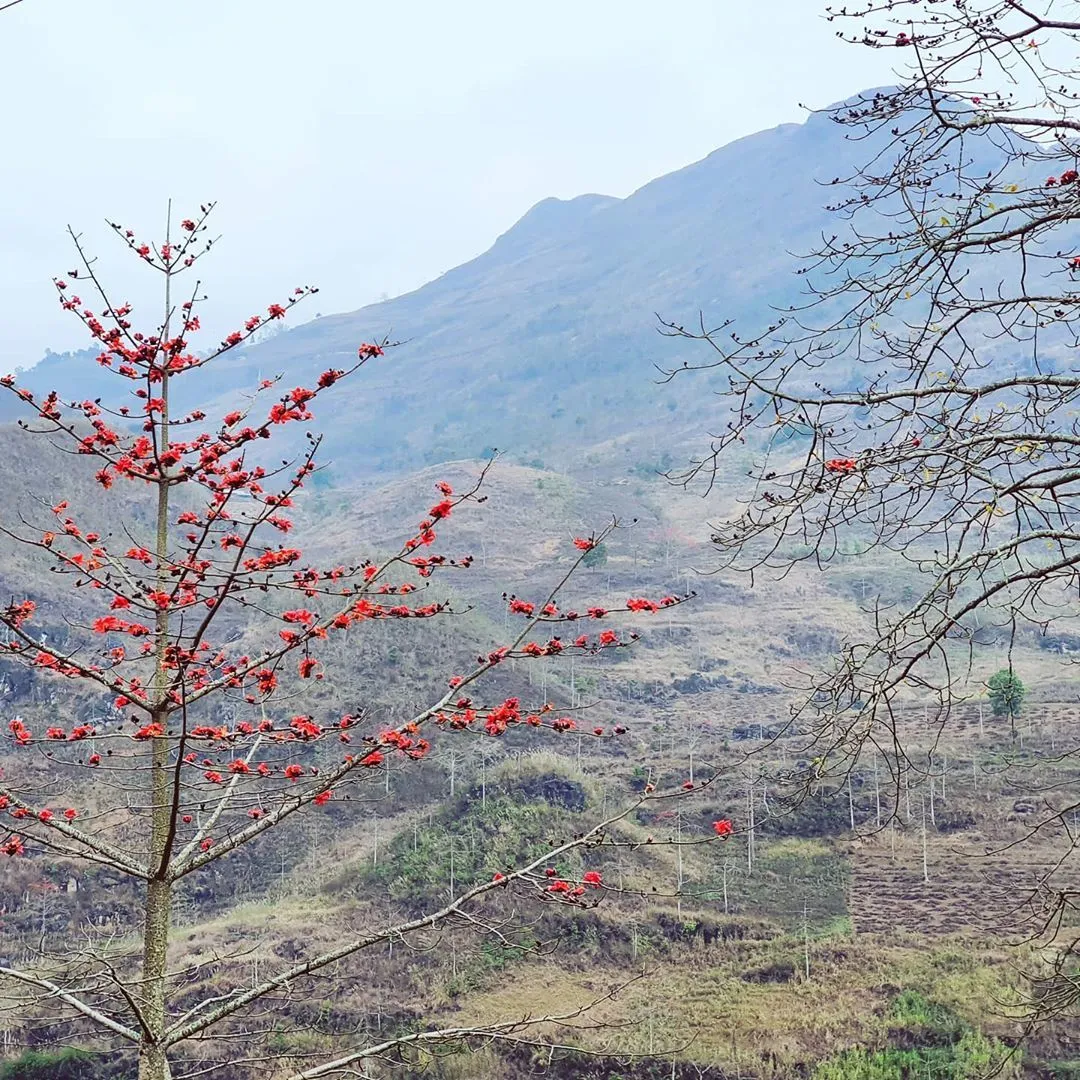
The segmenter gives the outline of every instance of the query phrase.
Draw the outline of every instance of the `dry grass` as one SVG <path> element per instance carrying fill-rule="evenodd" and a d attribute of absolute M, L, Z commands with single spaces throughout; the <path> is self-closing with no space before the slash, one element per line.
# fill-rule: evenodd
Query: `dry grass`
<path fill-rule="evenodd" d="M 757 1068 L 772 1053 L 786 1072 L 801 1062 L 817 1060 L 846 1046 L 885 1043 L 889 1032 L 888 1005 L 900 988 L 916 988 L 970 1022 L 996 1035 L 1016 1034 L 1018 1027 L 1007 1003 L 1016 995 L 1011 953 L 999 947 L 977 946 L 965 938 L 946 939 L 932 947 L 914 936 L 897 934 L 810 942 L 810 979 L 803 976 L 801 947 L 790 942 L 760 942 L 685 951 L 662 965 L 654 965 L 647 978 L 597 1008 L 592 1020 L 620 1027 L 616 1030 L 601 1029 L 584 1037 L 586 1046 L 641 1053 L 677 1050 L 678 1056 L 725 1067 Z M 578 973 L 550 964 L 517 970 L 492 991 L 473 996 L 464 1003 L 464 1016 L 480 1021 L 513 1015 L 546 1015 L 593 999 L 624 980 L 627 972 L 605 967 Z M 793 956 L 800 962 L 794 980 L 778 984 L 747 983 L 744 973 Z"/>

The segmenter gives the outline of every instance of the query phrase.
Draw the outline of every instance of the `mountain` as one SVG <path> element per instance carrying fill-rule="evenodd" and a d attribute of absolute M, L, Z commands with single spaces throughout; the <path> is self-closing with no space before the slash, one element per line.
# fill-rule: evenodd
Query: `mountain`
<path fill-rule="evenodd" d="M 476 456 L 496 446 L 520 460 L 544 460 L 564 467 L 604 440 L 662 428 L 669 439 L 673 425 L 699 437 L 715 408 L 703 377 L 658 387 L 654 363 L 666 366 L 705 356 L 703 347 L 658 336 L 656 313 L 693 325 L 701 313 L 714 325 L 734 314 L 748 331 L 769 320 L 771 304 L 788 302 L 798 296 L 791 253 L 808 251 L 834 223 L 823 205 L 837 190 L 821 187 L 866 155 L 867 145 L 845 141 L 844 131 L 825 116 L 813 115 L 804 124 L 787 124 L 737 140 L 688 167 L 655 180 L 623 199 L 592 194 L 539 202 L 480 256 L 410 293 L 352 312 L 317 319 L 222 360 L 195 382 L 201 407 L 248 389 L 257 378 L 282 371 L 291 385 L 330 365 L 349 364 L 358 343 L 388 335 L 404 343 L 365 371 L 317 415 L 336 469 L 346 476 L 402 471 L 442 460 Z M 92 393 L 104 374 L 84 356 L 50 356 L 27 377 L 36 390 L 59 385 L 79 394 Z"/>

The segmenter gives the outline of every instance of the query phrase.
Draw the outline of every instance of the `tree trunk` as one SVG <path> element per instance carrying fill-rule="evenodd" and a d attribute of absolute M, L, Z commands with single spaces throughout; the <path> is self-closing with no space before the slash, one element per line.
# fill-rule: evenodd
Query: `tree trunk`
<path fill-rule="evenodd" d="M 684 881 L 683 858 L 681 834 L 681 809 L 676 812 L 676 836 L 677 858 L 677 916 L 681 921 L 682 915 L 681 905 L 682 903 L 682 894 Z"/>
<path fill-rule="evenodd" d="M 809 934 L 808 913 L 807 903 L 804 898 L 803 922 L 804 966 L 804 972 L 805 980 L 809 982 L 810 976 Z"/>
<path fill-rule="evenodd" d="M 878 758 L 875 753 L 874 760 L 875 801 L 876 807 L 876 811 L 875 815 L 876 827 L 880 828 L 882 823 L 881 820 L 881 795 Z"/>
<path fill-rule="evenodd" d="M 138 1080 L 171 1080 L 171 1073 L 165 1052 L 161 1047 L 149 1046 L 145 1044 L 140 1052 Z"/>
<path fill-rule="evenodd" d="M 751 773 L 747 794 L 747 870 L 748 874 L 753 872 L 755 853 L 754 791 L 754 778 Z"/>
<path fill-rule="evenodd" d="M 142 1017 L 145 1027 L 139 1051 L 139 1080 L 169 1080 L 170 1074 L 165 1047 L 160 1043 L 166 1027 L 166 985 L 172 889 L 169 878 L 170 848 L 174 813 L 169 741 L 167 735 L 150 739 L 150 835 L 148 864 L 150 875 L 145 899 L 141 993 Z M 170 639 L 170 617 L 166 607 L 157 612 L 154 631 L 155 667 L 152 683 L 154 706 L 150 719 L 166 730 L 170 713 L 166 701 L 169 678 L 165 660 Z M 171 582 L 168 566 L 170 491 L 169 469 L 162 467 L 157 484 L 156 529 L 155 543 L 157 591 L 169 591 Z M 168 446 L 170 433 L 169 376 L 165 370 L 161 382 L 162 407 L 156 435 L 160 450 Z M 171 301 L 170 279 L 166 274 L 163 340 L 168 336 Z"/>
<path fill-rule="evenodd" d="M 148 1030 L 143 1036 L 140 1048 L 138 1080 L 169 1080 L 170 1073 L 165 1050 L 160 1044 L 166 1021 L 165 999 L 168 944 L 171 904 L 171 884 L 163 880 L 153 880 L 148 884 L 143 937 L 142 996 L 142 1011 Z"/>
<path fill-rule="evenodd" d="M 922 801 L 921 837 L 922 843 L 922 864 L 924 883 L 929 883 L 928 862 L 928 848 L 927 833 L 926 810 L 926 800 L 925 793 L 922 794 Z"/>

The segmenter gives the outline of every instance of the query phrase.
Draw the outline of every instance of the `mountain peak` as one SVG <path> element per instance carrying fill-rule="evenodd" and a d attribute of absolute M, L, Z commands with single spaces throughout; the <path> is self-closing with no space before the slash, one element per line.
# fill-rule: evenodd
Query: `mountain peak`
<path fill-rule="evenodd" d="M 589 192 L 569 199 L 548 197 L 535 204 L 512 226 L 497 238 L 495 245 L 519 242 L 530 244 L 538 240 L 550 242 L 577 229 L 594 214 L 620 202 L 618 198 Z"/>

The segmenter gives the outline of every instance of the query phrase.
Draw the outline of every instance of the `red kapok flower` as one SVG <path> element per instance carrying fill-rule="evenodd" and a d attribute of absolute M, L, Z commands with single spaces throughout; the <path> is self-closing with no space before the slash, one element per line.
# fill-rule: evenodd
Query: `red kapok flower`
<path fill-rule="evenodd" d="M 824 466 L 827 471 L 836 474 L 845 475 L 855 472 L 857 464 L 855 460 L 850 458 L 836 458 L 825 461 Z"/>
<path fill-rule="evenodd" d="M 733 825 L 731 821 L 727 819 L 723 819 L 713 822 L 713 829 L 715 834 L 720 837 L 725 838 L 729 836 L 733 833 Z"/>

